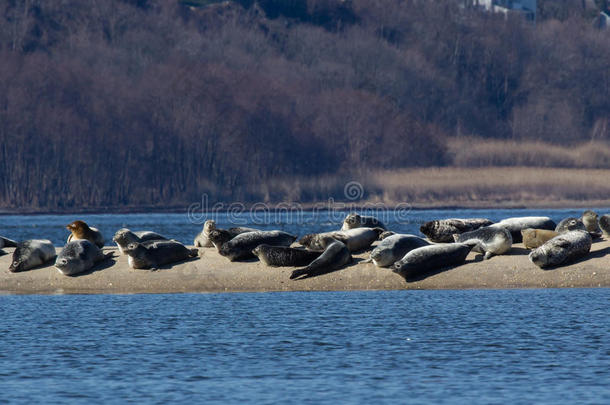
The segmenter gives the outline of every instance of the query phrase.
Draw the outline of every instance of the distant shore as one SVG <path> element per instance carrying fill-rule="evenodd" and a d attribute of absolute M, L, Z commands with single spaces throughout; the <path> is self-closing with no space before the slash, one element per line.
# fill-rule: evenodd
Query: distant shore
<path fill-rule="evenodd" d="M 8 269 L 11 259 L 12 248 L 4 249 L 8 254 L 0 257 L 0 294 L 107 294 L 205 292 L 209 293 L 228 292 L 317 291 L 438 289 L 481 289 L 610 287 L 610 240 L 594 242 L 591 252 L 586 258 L 566 266 L 550 270 L 542 270 L 528 260 L 527 252 L 521 244 L 514 245 L 509 255 L 498 256 L 484 262 L 479 254 L 471 253 L 464 265 L 422 277 L 417 280 L 408 282 L 390 270 L 361 262 L 368 254 L 357 255 L 353 264 L 339 271 L 303 280 L 289 280 L 292 268 L 271 268 L 257 261 L 233 263 L 222 257 L 212 248 L 201 248 L 199 258 L 155 271 L 135 270 L 128 267 L 126 256 L 119 256 L 117 248 L 106 247 L 105 251 L 114 251 L 114 257 L 98 265 L 90 272 L 74 277 L 68 277 L 61 274 L 51 265 L 20 273 L 10 273 Z"/>

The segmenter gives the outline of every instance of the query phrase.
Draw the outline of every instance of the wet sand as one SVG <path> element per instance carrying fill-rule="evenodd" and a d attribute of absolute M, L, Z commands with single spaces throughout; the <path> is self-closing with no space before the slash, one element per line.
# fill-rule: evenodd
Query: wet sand
<path fill-rule="evenodd" d="M 528 260 L 527 253 L 522 244 L 515 244 L 508 255 L 495 257 L 484 262 L 481 254 L 471 253 L 464 265 L 435 273 L 428 274 L 409 282 L 389 269 L 379 268 L 370 263 L 360 263 L 368 256 L 366 252 L 355 256 L 354 263 L 346 268 L 324 275 L 300 280 L 289 280 L 292 268 L 278 268 L 268 267 L 259 261 L 241 262 L 231 262 L 218 254 L 214 248 L 200 248 L 200 257 L 155 271 L 130 269 L 125 256 L 120 256 L 117 248 L 107 247 L 103 251 L 114 252 L 114 257 L 99 264 L 91 271 L 71 277 L 63 275 L 50 265 L 20 273 L 10 273 L 8 269 L 14 248 L 5 248 L 6 255 L 0 256 L 0 293 L 25 294 L 84 293 L 144 293 L 309 291 L 387 290 L 410 289 L 488 289 L 535 288 L 610 287 L 610 242 L 605 240 L 594 243 L 591 251 L 587 257 L 569 265 L 550 270 L 542 270 Z"/>

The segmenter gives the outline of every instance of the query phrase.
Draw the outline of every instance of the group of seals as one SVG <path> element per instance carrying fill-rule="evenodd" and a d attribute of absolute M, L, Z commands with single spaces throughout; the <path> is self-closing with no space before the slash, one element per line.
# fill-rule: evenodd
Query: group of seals
<path fill-rule="evenodd" d="M 420 230 L 431 242 L 440 243 L 454 242 L 453 235 L 475 230 L 481 227 L 493 224 L 493 222 L 488 219 L 480 218 L 467 219 L 451 218 L 449 219 L 435 220 L 424 223 L 420 228 Z"/>
<path fill-rule="evenodd" d="M 347 230 L 334 231 L 316 234 L 308 234 L 302 237 L 299 241 L 300 244 L 312 250 L 324 250 L 326 245 L 325 237 L 331 237 L 344 243 L 351 252 L 358 252 L 369 248 L 374 241 L 378 240 L 379 236 L 385 231 L 383 228 L 377 228 L 360 227 Z"/>
<path fill-rule="evenodd" d="M 213 247 L 214 245 L 210 238 L 211 232 L 218 229 L 214 220 L 207 220 L 204 224 L 202 231 L 195 237 L 194 242 L 194 247 Z M 250 232 L 259 230 L 251 228 L 243 227 L 233 227 L 225 230 L 228 240 L 229 240 L 242 233 Z"/>
<path fill-rule="evenodd" d="M 383 240 L 374 248 L 370 254 L 370 259 L 377 267 L 389 267 L 402 258 L 410 251 L 417 248 L 429 245 L 427 241 L 415 235 L 407 234 L 393 234 L 383 237 L 385 233 L 380 236 Z"/>
<path fill-rule="evenodd" d="M 294 279 L 302 277 L 312 277 L 338 269 L 352 261 L 352 257 L 350 251 L 344 243 L 326 235 L 320 242 L 324 247 L 323 253 L 306 267 L 302 269 L 294 270 L 289 279 Z"/>

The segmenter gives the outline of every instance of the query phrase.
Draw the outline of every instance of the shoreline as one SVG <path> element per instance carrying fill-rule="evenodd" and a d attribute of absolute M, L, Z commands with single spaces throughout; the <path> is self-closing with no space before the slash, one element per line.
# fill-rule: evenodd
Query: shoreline
<path fill-rule="evenodd" d="M 118 249 L 105 246 L 104 252 L 114 252 L 114 257 L 99 264 L 91 271 L 71 277 L 60 274 L 51 264 L 20 273 L 10 273 L 8 269 L 14 248 L 5 248 L 6 255 L 0 256 L 0 294 L 110 294 L 251 292 L 399 290 L 424 289 L 511 289 L 554 288 L 587 288 L 610 287 L 610 240 L 595 241 L 587 257 L 565 266 L 549 270 L 540 269 L 528 260 L 527 251 L 522 244 L 515 244 L 508 255 L 497 256 L 483 262 L 481 254 L 470 253 L 465 264 L 451 269 L 429 274 L 409 282 L 389 269 L 379 268 L 370 263 L 361 263 L 368 255 L 368 251 L 354 256 L 354 263 L 338 271 L 302 280 L 289 280 L 293 268 L 278 268 L 268 267 L 259 261 L 241 262 L 231 262 L 218 254 L 214 248 L 199 248 L 200 257 L 155 271 L 131 269 L 127 266 L 127 256 L 119 256 Z"/>

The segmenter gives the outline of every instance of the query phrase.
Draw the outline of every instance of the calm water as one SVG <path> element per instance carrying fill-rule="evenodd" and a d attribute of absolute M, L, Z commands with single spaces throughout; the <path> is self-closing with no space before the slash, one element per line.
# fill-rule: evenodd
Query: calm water
<path fill-rule="evenodd" d="M 106 243 L 111 244 L 112 235 L 123 226 L 133 230 L 152 230 L 185 243 L 192 244 L 194 238 L 201 229 L 204 221 L 209 218 L 215 219 L 219 227 L 246 226 L 262 229 L 280 229 L 298 235 L 314 232 L 320 232 L 339 229 L 346 214 L 344 211 L 324 211 L 316 212 L 308 211 L 296 213 L 257 213 L 253 214 L 239 213 L 189 214 L 186 209 L 184 213 L 113 214 L 85 215 L 0 215 L 0 235 L 16 240 L 33 239 L 49 239 L 58 246 L 63 246 L 69 234 L 64 226 L 76 219 L 83 220 L 92 226 L 98 227 L 106 238 Z M 389 229 L 399 232 L 418 234 L 421 223 L 434 219 L 456 217 L 470 218 L 481 217 L 495 221 L 514 216 L 548 216 L 557 222 L 564 218 L 572 216 L 581 217 L 582 209 L 527 210 L 521 209 L 501 210 L 443 210 L 381 211 L 373 213 L 383 221 Z M 599 214 L 610 213 L 610 208 L 594 208 Z"/>
<path fill-rule="evenodd" d="M 104 403 L 190 401 L 226 403 L 439 403 L 448 404 L 481 403 L 514 404 L 549 403 L 610 404 L 610 294 L 608 289 L 574 289 L 564 290 L 462 291 L 403 291 L 381 292 L 139 295 L 0 296 L 0 331 L 3 343 L 0 350 L 0 402 L 67 403 Z"/>

